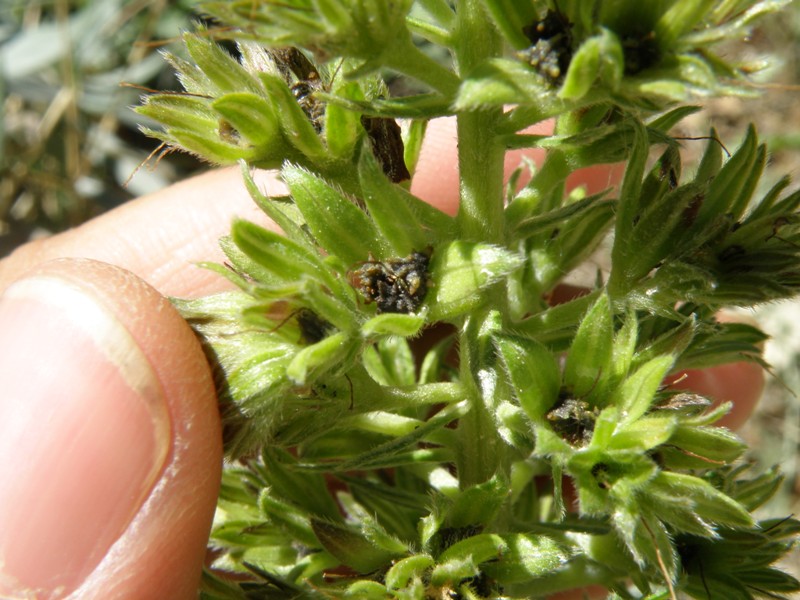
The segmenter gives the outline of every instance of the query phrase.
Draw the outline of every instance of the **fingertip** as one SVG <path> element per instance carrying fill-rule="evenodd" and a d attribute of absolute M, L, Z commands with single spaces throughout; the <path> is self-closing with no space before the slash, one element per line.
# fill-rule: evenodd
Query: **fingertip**
<path fill-rule="evenodd" d="M 0 321 L 8 324 L 17 343 L 6 353 L 3 376 L 14 396 L 1 403 L 3 437 L 26 456 L 12 493 L 0 494 L 0 520 L 16 514 L 21 524 L 4 523 L 20 530 L 0 545 L 0 595 L 30 593 L 42 598 L 64 597 L 95 598 L 195 597 L 219 486 L 221 459 L 221 434 L 212 379 L 201 348 L 188 326 L 164 297 L 128 271 L 90 260 L 60 260 L 45 264 L 8 289 L 1 302 Z"/>
<path fill-rule="evenodd" d="M 457 127 L 455 118 L 432 119 L 428 124 L 417 166 L 412 181 L 410 190 L 415 195 L 448 214 L 453 215 L 457 212 L 459 201 L 459 178 L 457 148 Z"/>

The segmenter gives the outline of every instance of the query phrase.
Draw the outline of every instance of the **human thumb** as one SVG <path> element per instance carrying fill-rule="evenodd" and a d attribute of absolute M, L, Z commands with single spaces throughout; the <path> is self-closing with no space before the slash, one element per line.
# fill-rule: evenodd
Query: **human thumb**
<path fill-rule="evenodd" d="M 198 341 L 166 299 L 131 273 L 106 264 L 87 260 L 65 259 L 48 263 L 10 286 L 0 299 L 0 481 L 0 598 L 176 598 L 196 597 L 221 471 L 221 434 L 212 378 Z"/>

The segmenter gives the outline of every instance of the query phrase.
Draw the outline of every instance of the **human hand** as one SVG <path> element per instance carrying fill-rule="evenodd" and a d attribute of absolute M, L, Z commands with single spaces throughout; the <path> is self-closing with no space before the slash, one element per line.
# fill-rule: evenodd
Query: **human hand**
<path fill-rule="evenodd" d="M 227 285 L 213 273 L 192 266 L 196 261 L 224 260 L 216 241 L 227 232 L 234 216 L 267 224 L 246 193 L 237 169 L 225 169 L 205 174 L 126 205 L 72 231 L 24 246 L 0 264 L 0 374 L 6 390 L 0 403 L 0 596 L 14 598 L 195 598 L 219 484 L 222 455 L 220 425 L 210 370 L 197 340 L 164 296 L 194 297 L 220 291 Z M 458 190 L 453 123 L 444 120 L 432 126 L 412 191 L 451 214 L 457 208 Z M 762 381 L 760 368 L 740 363 L 715 382 L 711 396 L 734 401 L 737 420 L 747 417 L 760 392 L 760 385 L 745 387 L 742 383 Z M 580 176 L 594 192 L 609 185 L 609 170 L 594 169 Z M 260 184 L 273 192 L 280 184 L 266 174 Z M 510 171 L 519 163 L 517 152 L 506 160 Z"/>

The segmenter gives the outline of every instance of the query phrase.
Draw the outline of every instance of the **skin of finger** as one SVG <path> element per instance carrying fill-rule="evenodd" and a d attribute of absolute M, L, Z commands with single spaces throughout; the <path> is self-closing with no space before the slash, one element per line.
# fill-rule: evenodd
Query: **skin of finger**
<path fill-rule="evenodd" d="M 212 377 L 201 347 L 190 328 L 163 296 L 128 271 L 96 261 L 62 259 L 42 265 L 33 275 L 57 276 L 85 289 L 116 315 L 137 342 L 154 370 L 163 390 L 172 422 L 172 446 L 165 467 L 138 513 L 98 566 L 71 597 L 83 599 L 195 598 L 219 488 L 222 459 L 221 429 Z"/>
<path fill-rule="evenodd" d="M 202 261 L 224 262 L 225 258 L 219 246 L 219 239 L 228 234 L 234 218 L 243 218 L 272 228 L 276 227 L 253 202 L 247 192 L 237 167 L 209 171 L 178 183 L 163 190 L 127 203 L 69 231 L 23 245 L 0 263 L 0 291 L 29 270 L 47 261 L 62 257 L 88 258 L 116 265 L 135 273 L 166 296 L 194 297 L 208 295 L 226 287 L 223 279 L 216 274 L 196 265 Z M 273 173 L 259 172 L 258 184 L 264 191 L 283 194 L 284 189 Z"/>
<path fill-rule="evenodd" d="M 411 192 L 452 216 L 457 213 L 459 202 L 459 177 L 457 147 L 457 124 L 454 118 L 435 119 L 429 123 L 427 132 L 411 187 Z M 577 170 L 567 178 L 566 189 L 570 190 L 583 185 L 589 195 L 612 187 L 621 181 L 625 165 L 619 164 L 612 165 L 597 165 Z M 531 159 L 538 167 L 544 162 L 545 150 L 538 148 L 507 151 L 504 160 L 504 171 L 507 178 L 516 169 L 523 165 L 523 158 Z M 554 124 L 552 120 L 547 120 L 526 129 L 524 133 L 534 135 L 548 135 L 552 133 Z M 518 182 L 518 189 L 526 184 L 531 177 L 524 171 Z"/>
<path fill-rule="evenodd" d="M 712 399 L 715 405 L 729 401 L 733 403 L 732 410 L 715 424 L 735 430 L 740 428 L 750 418 L 762 395 L 765 384 L 763 367 L 754 363 L 741 361 L 697 370 L 688 370 L 681 373 L 677 382 L 671 386 L 675 389 L 689 391 Z"/>

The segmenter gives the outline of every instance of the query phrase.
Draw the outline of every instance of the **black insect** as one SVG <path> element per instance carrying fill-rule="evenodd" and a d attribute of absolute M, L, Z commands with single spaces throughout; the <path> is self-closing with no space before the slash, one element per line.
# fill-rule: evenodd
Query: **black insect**
<path fill-rule="evenodd" d="M 584 400 L 574 398 L 562 390 L 557 404 L 546 414 L 546 418 L 559 436 L 573 446 L 582 446 L 590 442 L 598 414 L 597 410 Z"/>
<path fill-rule="evenodd" d="M 591 473 L 597 482 L 598 487 L 602 489 L 608 489 L 610 486 L 610 470 L 607 464 L 598 461 L 591 469 Z"/>
<path fill-rule="evenodd" d="M 299 105 L 310 121 L 317 133 L 321 133 L 323 126 L 323 119 L 325 111 L 324 103 L 318 100 L 314 95 L 315 91 L 324 89 L 318 75 L 316 77 L 310 78 L 296 83 L 290 88 Z"/>
<path fill-rule="evenodd" d="M 623 52 L 624 66 L 624 73 L 627 75 L 633 75 L 658 63 L 661 57 L 661 51 L 654 31 L 651 30 L 645 33 L 640 33 L 623 36 L 621 40 Z"/>
<path fill-rule="evenodd" d="M 299 50 L 293 47 L 283 47 L 269 50 L 274 62 L 284 79 L 291 84 L 291 90 L 299 105 L 318 133 L 322 131 L 325 105 L 313 95 L 324 88 L 320 75 L 313 63 Z"/>
<path fill-rule="evenodd" d="M 333 325 L 321 317 L 311 310 L 306 308 L 302 308 L 296 311 L 295 318 L 298 325 L 304 342 L 308 344 L 313 344 L 318 342 L 328 336 L 330 332 L 334 329 Z"/>
<path fill-rule="evenodd" d="M 572 24 L 562 12 L 549 9 L 543 18 L 523 28 L 523 33 L 530 41 L 532 45 L 528 48 L 517 53 L 518 58 L 527 63 L 549 82 L 554 85 L 561 81 L 567 71 L 573 55 L 573 37 L 571 32 Z"/>
<path fill-rule="evenodd" d="M 410 174 L 406 166 L 404 156 L 404 146 L 399 125 L 393 118 L 386 118 L 361 116 L 361 122 L 369 139 L 373 153 L 381 166 L 384 173 L 393 183 L 399 183 L 410 179 Z"/>
<path fill-rule="evenodd" d="M 404 258 L 393 258 L 383 261 L 369 260 L 362 264 L 353 274 L 353 286 L 370 302 L 376 302 L 378 313 L 413 313 L 421 306 L 428 289 L 430 255 L 420 252 L 415 252 Z"/>

